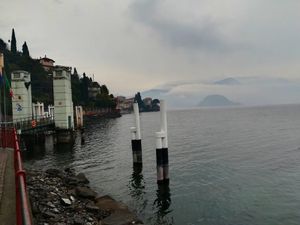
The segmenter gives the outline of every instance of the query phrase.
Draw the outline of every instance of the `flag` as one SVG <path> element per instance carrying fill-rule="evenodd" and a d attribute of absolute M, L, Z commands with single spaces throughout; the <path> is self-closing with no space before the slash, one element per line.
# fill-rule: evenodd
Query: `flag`
<path fill-rule="evenodd" d="M 4 70 L 3 72 L 4 68 L 4 57 L 3 53 L 0 52 L 0 86 L 2 86 L 3 80 L 3 76 Z"/>
<path fill-rule="evenodd" d="M 13 97 L 13 92 L 10 84 L 8 78 L 7 80 L 7 76 L 4 74 L 5 83 L 8 90 L 9 90 L 9 94 L 12 99 Z"/>

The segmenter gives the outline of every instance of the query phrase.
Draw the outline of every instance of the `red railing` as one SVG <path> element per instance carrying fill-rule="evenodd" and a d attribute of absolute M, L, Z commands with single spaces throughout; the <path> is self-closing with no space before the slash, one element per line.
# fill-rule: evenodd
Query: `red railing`
<path fill-rule="evenodd" d="M 20 152 L 19 142 L 15 128 L 0 128 L 0 134 L 1 140 L 0 147 L 6 147 L 14 149 L 14 162 L 15 174 L 16 196 L 16 213 L 17 225 L 32 225 L 31 215 L 30 214 L 28 197 L 26 187 L 26 175 L 22 165 L 21 153 Z"/>

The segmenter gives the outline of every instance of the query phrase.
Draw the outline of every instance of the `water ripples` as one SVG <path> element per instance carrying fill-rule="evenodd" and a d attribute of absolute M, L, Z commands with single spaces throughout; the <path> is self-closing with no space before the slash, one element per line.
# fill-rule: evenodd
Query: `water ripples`
<path fill-rule="evenodd" d="M 169 134 L 170 188 L 161 188 L 156 185 L 155 141 L 154 133 L 159 130 L 159 113 L 141 113 L 143 156 L 143 169 L 132 168 L 132 160 L 129 128 L 134 124 L 133 115 L 126 115 L 118 119 L 88 120 L 86 124 L 85 143 L 77 139 L 74 146 L 52 149 L 49 144 L 44 148 L 40 147 L 25 153 L 26 166 L 39 167 L 58 167 L 73 166 L 79 171 L 83 171 L 91 181 L 92 186 L 101 193 L 110 194 L 117 199 L 124 202 L 149 224 L 200 224 L 221 225 L 225 224 L 264 225 L 298 224 L 300 217 L 298 210 L 300 206 L 300 138 L 300 118 L 299 114 L 300 106 L 296 105 L 249 108 L 211 109 L 172 111 L 168 112 Z"/>

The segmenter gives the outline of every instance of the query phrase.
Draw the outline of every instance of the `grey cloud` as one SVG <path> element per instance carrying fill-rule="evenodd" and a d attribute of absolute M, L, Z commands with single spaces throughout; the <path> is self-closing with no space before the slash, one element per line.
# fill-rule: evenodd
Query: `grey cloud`
<path fill-rule="evenodd" d="M 62 3 L 62 0 L 51 0 L 54 2 L 60 4 Z"/>
<path fill-rule="evenodd" d="M 161 15 L 159 14 L 158 10 L 161 6 L 162 1 L 156 0 L 136 0 L 130 5 L 129 10 L 130 14 L 134 20 L 150 28 L 158 34 L 165 42 L 169 44 L 173 47 L 177 47 L 187 49 L 203 50 L 216 51 L 227 51 L 229 47 L 225 37 L 219 32 L 217 24 L 213 23 L 209 18 L 205 18 L 201 21 L 197 21 L 197 23 L 183 23 L 173 20 L 166 19 Z"/>

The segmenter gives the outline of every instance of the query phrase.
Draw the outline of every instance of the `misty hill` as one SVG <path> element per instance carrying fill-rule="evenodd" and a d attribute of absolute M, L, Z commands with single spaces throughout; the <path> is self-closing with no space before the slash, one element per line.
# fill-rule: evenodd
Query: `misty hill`
<path fill-rule="evenodd" d="M 216 81 L 215 80 L 214 84 L 225 85 L 237 85 L 241 83 L 237 80 L 233 78 L 230 77 L 222 80 Z"/>
<path fill-rule="evenodd" d="M 278 104 L 299 104 L 300 94 L 300 79 L 296 79 L 290 80 L 282 77 L 260 76 L 240 76 L 238 77 L 224 77 L 224 79 L 216 80 L 199 81 L 195 80 L 189 80 L 166 83 L 144 92 L 143 91 L 143 96 L 149 96 L 160 99 L 165 99 L 168 104 L 168 107 L 173 108 L 188 108 L 193 107 L 199 104 L 199 99 L 202 100 L 207 96 L 216 93 L 220 95 L 225 96 L 230 100 L 234 98 L 235 101 L 241 103 L 246 106 Z"/>
<path fill-rule="evenodd" d="M 209 107 L 215 107 L 226 106 L 230 106 L 239 105 L 239 103 L 236 103 L 231 101 L 227 98 L 225 96 L 219 95 L 208 95 L 200 102 L 198 106 Z"/>

